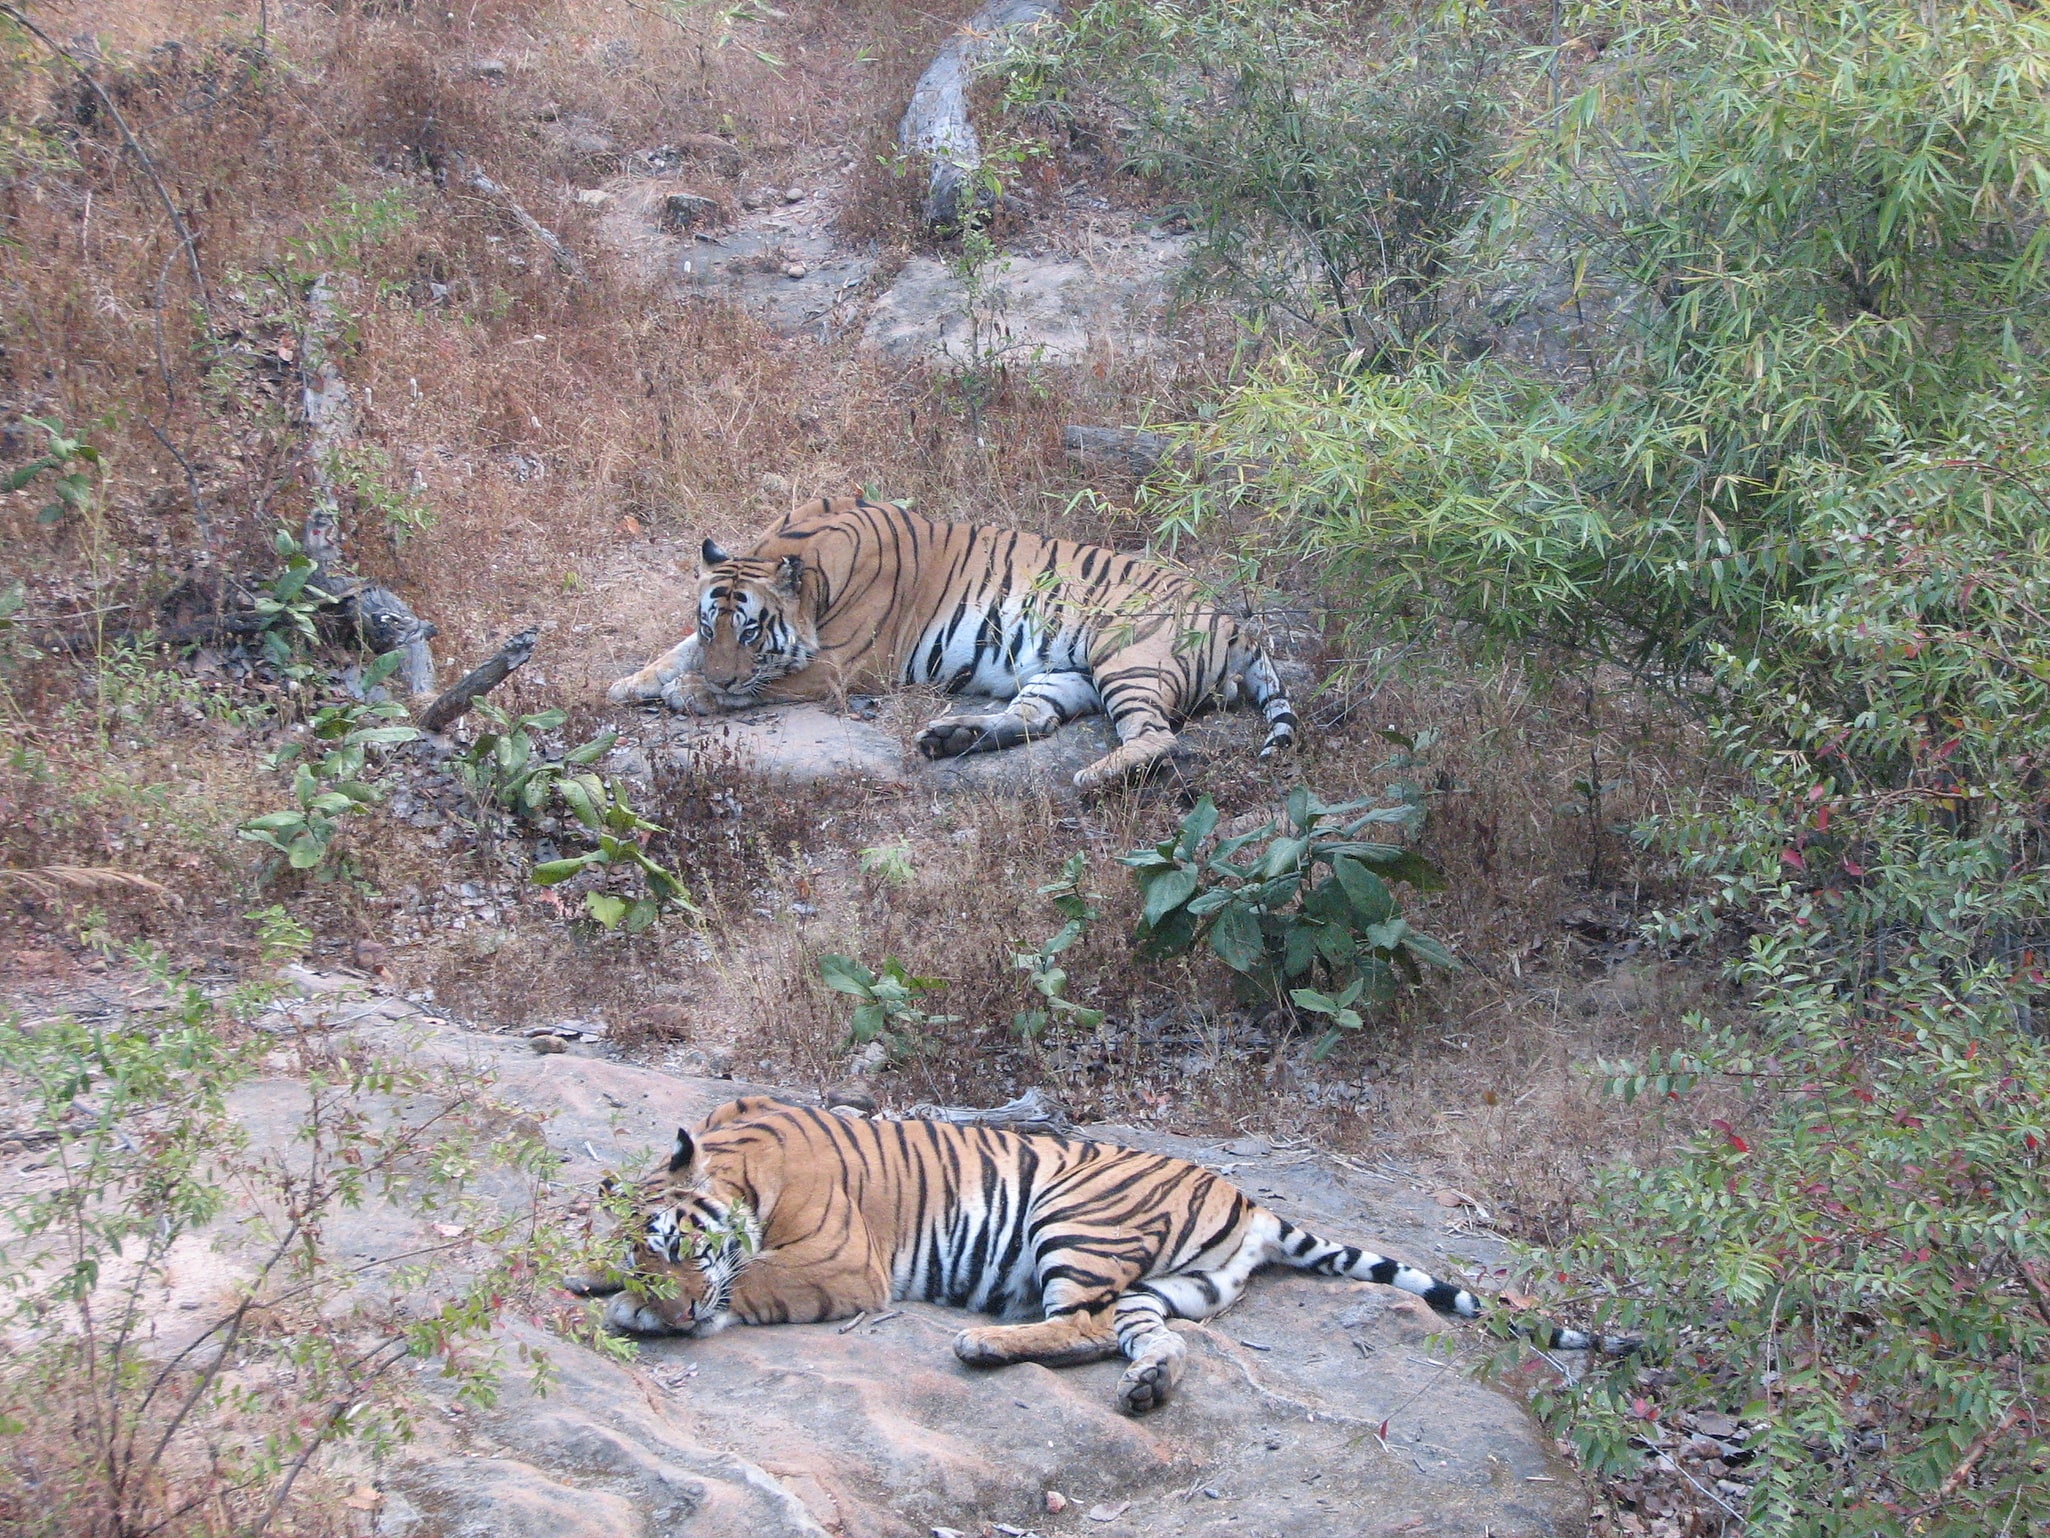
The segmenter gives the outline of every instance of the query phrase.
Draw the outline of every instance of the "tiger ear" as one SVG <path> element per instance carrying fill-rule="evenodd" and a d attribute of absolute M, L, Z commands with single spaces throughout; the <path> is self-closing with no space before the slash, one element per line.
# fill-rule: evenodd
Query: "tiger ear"
<path fill-rule="evenodd" d="M 801 595 L 804 567 L 802 558 L 795 554 L 785 556 L 779 563 L 774 584 L 775 591 L 783 596 L 794 599 Z"/>
<path fill-rule="evenodd" d="M 676 1135 L 676 1140 L 667 1167 L 671 1174 L 679 1173 L 689 1168 L 695 1157 L 695 1146 L 687 1130 L 679 1128 Z"/>
<path fill-rule="evenodd" d="M 705 567 L 713 567 L 730 562 L 732 557 L 726 552 L 710 537 L 705 537 L 701 547 L 701 560 Z"/>

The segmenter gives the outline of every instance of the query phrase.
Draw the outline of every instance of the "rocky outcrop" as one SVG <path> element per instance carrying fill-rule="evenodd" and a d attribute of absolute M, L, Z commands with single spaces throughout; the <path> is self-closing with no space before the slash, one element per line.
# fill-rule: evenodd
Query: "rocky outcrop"
<path fill-rule="evenodd" d="M 356 1477 L 375 1532 L 390 1538 L 920 1538 L 933 1534 L 1249 1535 L 1312 1530 L 1330 1535 L 1545 1536 L 1583 1530 L 1580 1490 L 1518 1404 L 1466 1376 L 1446 1324 L 1405 1293 L 1289 1273 L 1257 1277 L 1241 1305 L 1205 1326 L 1186 1326 L 1191 1364 L 1177 1399 L 1140 1421 L 1118 1415 L 1111 1402 L 1121 1363 L 976 1371 L 959 1363 L 949 1345 L 964 1316 L 914 1303 L 846 1324 L 731 1330 L 706 1341 L 648 1341 L 621 1364 L 524 1321 L 507 1325 L 505 1344 L 547 1350 L 557 1377 L 544 1397 L 510 1381 L 497 1405 L 425 1414 L 414 1442 Z M 586 1185 L 611 1166 L 632 1167 L 671 1132 L 742 1089 L 729 1080 L 678 1077 L 614 1061 L 601 1040 L 538 1055 L 525 1040 L 468 1030 L 341 979 L 315 977 L 266 1026 L 351 1033 L 366 1049 L 489 1069 L 500 1097 L 533 1116 L 562 1158 L 562 1179 Z M 1395 1177 L 1252 1139 L 1220 1144 L 1109 1126 L 1093 1134 L 1194 1158 L 1222 1171 L 1276 1210 L 1323 1233 L 1367 1241 L 1454 1276 L 1499 1262 L 1499 1245 L 1445 1228 L 1455 1216 Z M 237 1111 L 255 1138 L 287 1138 L 304 1105 L 302 1086 L 287 1077 L 238 1090 Z M 348 1250 L 402 1249 L 416 1240 L 405 1219 L 370 1207 L 350 1221 Z"/>

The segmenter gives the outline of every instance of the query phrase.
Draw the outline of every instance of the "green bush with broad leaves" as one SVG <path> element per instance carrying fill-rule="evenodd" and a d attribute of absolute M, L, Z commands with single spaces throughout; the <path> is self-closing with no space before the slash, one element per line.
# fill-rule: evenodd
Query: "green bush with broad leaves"
<path fill-rule="evenodd" d="M 669 912 L 698 913 L 682 880 L 648 853 L 640 835 L 664 831 L 635 812 L 620 789 L 595 773 L 587 772 L 571 776 L 557 776 L 552 782 L 556 795 L 593 842 L 593 847 L 578 854 L 535 864 L 530 874 L 534 883 L 548 888 L 584 874 L 595 874 L 608 884 L 626 883 L 631 890 L 623 893 L 601 887 L 584 892 L 583 905 L 587 915 L 604 929 L 640 934 Z"/>
<path fill-rule="evenodd" d="M 1534 88 L 1464 282 L 1505 296 L 1557 284 L 1577 317 L 1571 378 L 1498 353 L 1427 359 L 1401 376 L 1330 373 L 1311 357 L 1278 358 L 1186 437 L 1203 454 L 1263 465 L 1249 511 L 1268 551 L 1310 561 L 1387 637 L 1451 633 L 1507 652 L 1540 643 L 1621 668 L 1694 708 L 1744 785 L 1673 809 L 1639 831 L 1692 886 L 1651 928 L 1668 945 L 1733 935 L 1745 1008 L 1671 1057 L 1607 1070 L 1687 1118 L 1704 1082 L 1734 1114 L 1705 1112 L 1677 1157 L 1598 1181 L 1574 1242 L 1533 1261 L 1540 1292 L 1594 1292 L 1604 1325 L 1645 1336 L 1645 1362 L 1563 1383 L 1538 1404 L 1604 1470 L 1629 1472 L 1697 1409 L 1742 1417 L 1752 1457 L 1716 1497 L 1746 1534 L 1854 1538 L 2036 1532 L 2050 1522 L 2043 1405 L 2050 1402 L 2050 1229 L 2042 1202 L 2050 895 L 2050 14 L 1997 0 L 1931 6 L 1798 0 L 1760 9 L 1617 0 L 1566 8 L 1563 28 L 1605 40 L 1599 58 Z M 1154 494 L 1166 524 L 1190 528 L 1217 507 L 1216 490 L 1190 480 Z"/>
<path fill-rule="evenodd" d="M 605 755 L 617 741 L 617 733 L 610 729 L 556 757 L 549 757 L 538 741 L 542 734 L 557 730 L 568 721 L 568 712 L 557 707 L 516 716 L 481 699 L 471 709 L 486 725 L 454 760 L 455 772 L 479 808 L 502 810 L 529 821 L 539 816 L 551 801 L 556 786 L 574 770 L 586 768 Z"/>
<path fill-rule="evenodd" d="M 830 989 L 859 1000 L 849 1019 L 847 1044 L 880 1043 L 892 1060 L 899 1060 L 918 1051 L 931 1027 L 958 1022 L 959 1016 L 929 1014 L 916 1002 L 920 996 L 943 990 L 947 985 L 943 978 L 915 976 L 895 957 L 886 958 L 877 971 L 844 954 L 828 954 L 819 961 L 820 980 Z"/>
<path fill-rule="evenodd" d="M 1183 956 L 1203 943 L 1236 974 L 1248 999 L 1277 999 L 1318 977 L 1338 988 L 1350 1006 L 1392 1001 L 1402 980 L 1417 981 L 1424 966 L 1451 970 L 1456 964 L 1448 949 L 1404 920 L 1389 883 L 1399 880 L 1422 892 L 1443 888 L 1443 879 L 1431 862 L 1410 849 L 1358 837 L 1369 826 L 1414 823 L 1416 808 L 1359 801 L 1327 805 L 1299 785 L 1287 798 L 1284 821 L 1212 842 L 1220 813 L 1206 794 L 1168 841 L 1120 857 L 1139 885 L 1143 905 L 1137 940 L 1143 954 L 1159 957 Z M 1356 1028 L 1361 1019 L 1319 1007 L 1315 993 L 1293 1001 L 1331 1017 L 1335 1029 Z M 1320 1049 L 1327 1053 L 1336 1036 L 1327 1036 Z"/>
<path fill-rule="evenodd" d="M 416 740 L 421 734 L 412 724 L 378 724 L 405 720 L 407 711 L 395 703 L 352 702 L 320 708 L 307 725 L 305 741 L 288 743 L 270 758 L 272 769 L 292 764 L 294 806 L 240 823 L 237 836 L 277 851 L 291 870 L 310 870 L 326 861 L 345 819 L 379 801 L 379 789 L 364 778 L 371 750 Z M 391 676 L 402 659 L 398 652 L 381 654 L 363 673 L 366 692 Z"/>

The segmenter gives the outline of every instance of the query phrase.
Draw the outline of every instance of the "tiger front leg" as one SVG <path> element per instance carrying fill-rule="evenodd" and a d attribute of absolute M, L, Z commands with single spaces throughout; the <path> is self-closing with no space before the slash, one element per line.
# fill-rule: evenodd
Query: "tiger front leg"
<path fill-rule="evenodd" d="M 671 709 L 685 714 L 710 715 L 724 708 L 704 682 L 701 671 L 701 645 L 698 636 L 692 635 L 636 672 L 616 680 L 608 689 L 608 700 L 615 704 L 659 701 Z"/>
<path fill-rule="evenodd" d="M 928 758 L 942 758 L 1007 749 L 1050 734 L 1068 722 L 1101 708 L 1094 684 L 1087 672 L 1064 671 L 1039 674 L 1027 681 L 1003 711 L 984 714 L 966 714 L 941 717 L 925 725 L 916 740 L 919 751 Z"/>

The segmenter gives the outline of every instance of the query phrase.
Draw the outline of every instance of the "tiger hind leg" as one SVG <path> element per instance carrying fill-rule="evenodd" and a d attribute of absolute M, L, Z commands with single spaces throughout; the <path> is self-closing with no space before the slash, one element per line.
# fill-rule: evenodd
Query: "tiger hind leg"
<path fill-rule="evenodd" d="M 1090 675 L 1075 670 L 1042 673 L 1027 680 L 1001 712 L 941 717 L 927 724 L 915 739 L 919 751 L 930 759 L 1007 749 L 1054 732 L 1064 724 L 1097 711 L 1101 705 Z"/>
<path fill-rule="evenodd" d="M 1255 705 L 1261 710 L 1268 724 L 1268 731 L 1259 755 L 1264 759 L 1295 744 L 1300 724 L 1270 659 L 1264 651 L 1247 646 L 1242 671 L 1247 692 Z M 1233 656 L 1234 665 L 1240 658 Z"/>
<path fill-rule="evenodd" d="M 1169 1319 L 1203 1320 L 1225 1311 L 1239 1300 L 1252 1273 L 1268 1259 L 1275 1219 L 1263 1213 L 1238 1249 L 1218 1265 L 1151 1278 L 1134 1286 L 1118 1299 L 1114 1317 L 1119 1348 L 1131 1362 L 1118 1384 L 1116 1403 L 1121 1412 L 1137 1416 L 1159 1407 L 1172 1395 L 1183 1374 L 1186 1353 L 1181 1337 L 1168 1327 Z"/>

